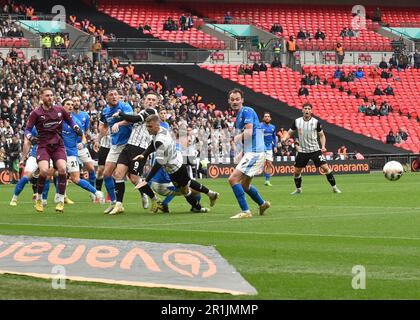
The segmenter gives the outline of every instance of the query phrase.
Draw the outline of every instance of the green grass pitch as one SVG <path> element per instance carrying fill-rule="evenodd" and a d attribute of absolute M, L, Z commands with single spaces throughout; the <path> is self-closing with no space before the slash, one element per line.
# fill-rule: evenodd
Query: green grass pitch
<path fill-rule="evenodd" d="M 0 299 L 420 299 L 420 191 L 419 174 L 406 173 L 398 182 L 386 181 L 382 174 L 358 175 L 335 175 L 342 194 L 333 194 L 324 176 L 303 176 L 303 194 L 296 196 L 289 195 L 294 190 L 293 177 L 282 177 L 272 178 L 273 187 L 265 187 L 260 176 L 253 181 L 264 198 L 271 201 L 272 207 L 265 216 L 254 215 L 252 219 L 232 220 L 228 218 L 240 211 L 226 179 L 204 180 L 205 185 L 221 193 L 220 200 L 209 214 L 189 214 L 189 207 L 183 198 L 177 197 L 171 204 L 171 214 L 152 214 L 143 209 L 137 191 L 127 184 L 125 202 L 126 213 L 118 216 L 105 216 L 102 212 L 105 207 L 90 203 L 86 191 L 69 185 L 68 194 L 77 204 L 66 206 L 64 215 L 55 214 L 52 201 L 54 192 L 50 192 L 49 205 L 43 214 L 35 213 L 31 200 L 31 189 L 28 185 L 19 199 L 19 207 L 9 207 L 13 186 L 0 185 L 0 234 L 105 239 L 135 240 L 157 242 L 190 243 L 215 246 L 218 251 L 258 291 L 258 295 L 236 297 L 226 294 L 199 293 L 177 290 L 147 288 L 68 281 L 66 290 L 51 290 L 51 281 L 22 276 L 0 275 Z M 352 288 L 352 268 L 356 265 L 363 265 L 366 269 L 366 290 L 356 290 Z M 257 214 L 257 206 L 249 200 L 251 209 Z M 208 205 L 208 199 L 204 196 L 203 203 Z"/>

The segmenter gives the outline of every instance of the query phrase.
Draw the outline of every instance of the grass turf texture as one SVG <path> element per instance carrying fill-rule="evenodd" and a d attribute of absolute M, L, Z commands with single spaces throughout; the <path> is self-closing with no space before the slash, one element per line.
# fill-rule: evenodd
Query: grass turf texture
<path fill-rule="evenodd" d="M 222 256 L 237 269 L 246 280 L 257 289 L 259 295 L 234 297 L 226 294 L 199 293 L 177 290 L 147 288 L 67 281 L 65 290 L 51 290 L 51 281 L 22 276 L 0 275 L 0 299 L 420 299 L 420 227 L 419 174 L 406 174 L 397 182 L 386 181 L 382 174 L 365 175 L 337 175 L 336 180 L 343 194 L 334 194 L 325 178 L 320 176 L 303 176 L 303 194 L 295 196 L 289 194 L 294 190 L 293 177 L 282 177 L 272 178 L 273 187 L 265 187 L 263 178 L 256 178 L 254 182 L 264 198 L 271 201 L 272 206 L 263 217 L 258 216 L 256 205 L 249 199 L 250 207 L 255 214 L 252 219 L 232 220 L 228 218 L 240 211 L 226 179 L 203 180 L 207 186 L 221 193 L 221 198 L 211 212 L 206 214 L 189 214 L 189 207 L 183 198 L 177 197 L 171 204 L 171 214 L 152 214 L 141 208 L 140 195 L 127 184 L 125 200 L 126 213 L 116 216 L 107 216 L 102 213 L 104 207 L 90 203 L 87 191 L 69 185 L 68 194 L 77 204 L 66 206 L 64 215 L 54 213 L 53 198 L 54 192 L 50 192 L 49 204 L 43 214 L 35 213 L 31 200 L 31 189 L 28 185 L 19 198 L 18 207 L 8 207 L 14 186 L 0 186 L 0 234 L 82 238 L 134 240 L 155 242 L 192 243 L 206 245 L 214 245 Z M 352 290 L 352 267 L 356 265 L 363 265 L 366 269 L 366 290 Z M 203 203 L 208 206 L 208 198 L 204 195 Z"/>

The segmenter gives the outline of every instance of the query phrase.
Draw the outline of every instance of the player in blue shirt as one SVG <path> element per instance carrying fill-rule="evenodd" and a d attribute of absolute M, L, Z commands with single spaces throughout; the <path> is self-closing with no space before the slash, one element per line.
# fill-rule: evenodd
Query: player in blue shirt
<path fill-rule="evenodd" d="M 78 136 L 74 129 L 65 122 L 62 129 L 62 136 L 64 144 L 66 150 L 67 160 L 67 172 L 70 176 L 71 181 L 77 185 L 91 193 L 97 198 L 99 203 L 104 203 L 104 196 L 102 192 L 97 190 L 87 181 L 83 179 L 80 179 L 80 174 L 78 154 L 78 147 L 79 143 L 77 138 Z M 72 112 L 73 108 L 73 101 L 70 99 L 65 99 L 63 102 L 63 106 L 66 111 L 70 113 L 72 118 L 73 122 L 81 128 L 82 126 L 81 122 L 78 119 Z M 82 138 L 82 143 L 85 142 L 84 134 Z"/>
<path fill-rule="evenodd" d="M 234 143 L 239 144 L 239 152 L 240 161 L 230 176 L 228 180 L 231 186 L 235 196 L 241 208 L 241 212 L 231 217 L 232 219 L 248 218 L 253 217 L 245 197 L 245 192 L 259 205 L 259 214 L 263 215 L 266 210 L 271 206 L 267 200 L 265 202 L 255 187 L 251 185 L 252 179 L 263 167 L 265 162 L 265 153 L 264 136 L 263 131 L 260 127 L 260 123 L 257 115 L 253 109 L 243 105 L 244 101 L 244 93 L 239 89 L 232 89 L 228 95 L 228 102 L 230 106 L 236 113 L 235 129 L 239 132 L 234 139 Z"/>
<path fill-rule="evenodd" d="M 165 107 L 161 107 L 160 111 L 159 109 L 160 126 L 166 129 L 169 129 L 169 125 L 166 120 L 167 120 L 167 113 L 166 109 L 163 108 Z"/>
<path fill-rule="evenodd" d="M 36 158 L 37 143 L 30 144 L 32 143 L 25 137 L 22 153 L 22 162 L 27 158 L 24 171 L 24 175 L 22 177 L 18 182 L 15 187 L 13 196 L 9 206 L 17 206 L 17 201 L 18 197 L 30 180 L 34 188 L 35 186 L 33 200 L 36 200 L 36 196 L 37 174 L 38 166 Z M 47 204 L 48 193 L 51 180 L 47 179 L 44 186 L 44 190 L 42 196 L 42 200 L 43 206 L 46 206 Z M 37 137 L 38 133 L 34 125 L 31 131 L 32 137 Z M 33 139 L 33 142 L 36 142 L 36 139 Z"/>
<path fill-rule="evenodd" d="M 276 129 L 274 125 L 270 123 L 271 121 L 271 116 L 269 112 L 264 112 L 263 122 L 260 123 L 260 127 L 264 130 L 264 134 L 265 154 L 266 159 L 264 168 L 265 178 L 265 186 L 272 186 L 269 180 L 270 178 L 270 173 L 268 172 L 268 168 L 271 167 L 271 163 L 273 162 L 273 149 L 275 154 L 277 151 L 277 144 Z"/>
<path fill-rule="evenodd" d="M 87 148 L 82 142 L 80 137 L 78 137 L 79 148 L 78 151 L 78 157 L 81 162 L 85 167 L 88 172 L 89 182 L 92 186 L 96 186 L 96 175 L 94 166 L 94 162 Z M 85 135 L 86 139 L 90 139 L 89 129 L 90 127 L 90 118 L 88 113 L 80 110 L 80 98 L 76 96 L 72 98 L 73 104 L 73 114 L 79 121 L 81 125 L 81 129 Z M 91 195 L 91 198 L 94 202 L 95 197 Z"/>
<path fill-rule="evenodd" d="M 120 95 L 117 89 L 110 89 L 107 94 L 107 105 L 102 112 L 99 129 L 99 134 L 95 143 L 95 147 L 99 148 L 100 140 L 110 132 L 111 134 L 111 148 L 106 159 L 104 171 L 104 182 L 111 201 L 110 206 L 103 213 L 109 214 L 114 208 L 116 203 L 115 184 L 112 176 L 117 164 L 118 158 L 128 141 L 132 130 L 132 124 L 126 120 L 121 121 L 116 117 L 112 117 L 116 113 L 132 114 L 133 112 L 132 107 L 128 104 L 120 100 Z"/>

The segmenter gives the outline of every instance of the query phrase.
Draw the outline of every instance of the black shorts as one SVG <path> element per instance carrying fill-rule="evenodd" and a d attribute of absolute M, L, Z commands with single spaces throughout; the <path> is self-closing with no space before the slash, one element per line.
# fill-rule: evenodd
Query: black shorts
<path fill-rule="evenodd" d="M 145 164 L 147 159 L 133 161 L 132 159 L 137 156 L 141 154 L 146 150 L 143 148 L 129 144 L 127 144 L 122 151 L 117 161 L 117 164 L 123 164 L 127 166 L 128 167 L 128 171 L 129 173 L 134 175 L 141 176 L 143 173 L 144 166 Z"/>
<path fill-rule="evenodd" d="M 296 157 L 295 166 L 295 167 L 302 168 L 306 167 L 310 159 L 311 160 L 313 161 L 316 167 L 319 167 L 327 163 L 325 157 L 320 150 L 315 152 L 307 153 L 303 153 L 299 152 Z"/>
<path fill-rule="evenodd" d="M 106 161 L 107 156 L 110 150 L 110 148 L 106 148 L 101 146 L 98 152 L 98 166 L 104 166 Z"/>
<path fill-rule="evenodd" d="M 191 180 L 191 179 L 188 173 L 187 167 L 183 164 L 177 171 L 171 174 L 169 174 L 171 180 L 174 185 L 174 186 L 178 188 L 188 186 Z"/>

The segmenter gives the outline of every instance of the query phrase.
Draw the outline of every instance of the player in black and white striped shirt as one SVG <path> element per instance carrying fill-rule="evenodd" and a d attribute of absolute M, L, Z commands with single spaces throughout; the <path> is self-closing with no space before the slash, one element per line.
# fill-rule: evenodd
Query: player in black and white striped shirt
<path fill-rule="evenodd" d="M 124 178 L 128 174 L 131 181 L 135 186 L 139 182 L 143 173 L 143 169 L 147 159 L 137 160 L 133 160 L 134 157 L 144 152 L 151 142 L 152 138 L 143 122 L 148 115 L 152 114 L 158 114 L 157 107 L 160 101 L 160 95 L 154 92 L 148 92 L 143 99 L 143 106 L 145 109 L 138 115 L 130 115 L 115 113 L 115 117 L 122 117 L 123 120 L 134 124 L 128 141 L 118 158 L 117 162 L 117 166 L 114 172 L 116 196 L 117 201 L 115 207 L 109 214 L 113 215 L 124 212 L 122 204 L 125 191 L 125 182 Z M 142 196 L 143 204 L 144 209 L 148 207 L 147 195 L 152 201 L 151 211 L 155 213 L 158 209 L 158 199 L 149 185 L 144 187 L 139 189 Z"/>
<path fill-rule="evenodd" d="M 298 152 L 295 163 L 294 178 L 296 189 L 292 194 L 298 194 L 302 193 L 301 183 L 302 184 L 301 172 L 307 165 L 310 159 L 312 160 L 317 168 L 320 167 L 322 171 L 326 176 L 328 181 L 332 187 L 334 193 L 342 193 L 337 187 L 332 171 L 329 167 L 323 153 L 326 152 L 326 138 L 322 126 L 318 120 L 312 117 L 312 105 L 308 103 L 304 103 L 302 111 L 304 116 L 295 120 L 286 135 L 281 140 L 284 145 L 287 142 L 289 138 L 297 132 L 297 136 L 299 140 L 300 149 Z M 321 144 L 321 147 L 319 146 L 318 137 Z"/>
<path fill-rule="evenodd" d="M 153 137 L 152 142 L 144 152 L 136 157 L 136 159 L 146 159 L 152 152 L 156 152 L 156 161 L 153 166 L 145 181 L 143 181 L 137 186 L 145 186 L 162 167 L 168 174 L 174 186 L 178 188 L 189 204 L 191 204 L 195 212 L 207 212 L 208 208 L 202 208 L 198 199 L 192 194 L 191 189 L 207 195 L 210 200 L 210 206 L 213 207 L 219 197 L 219 193 L 216 192 L 209 189 L 195 180 L 191 179 L 188 173 L 186 166 L 183 162 L 183 156 L 176 148 L 176 144 L 168 130 L 160 126 L 160 118 L 156 115 L 152 115 L 147 118 L 146 122 L 147 130 Z"/>

